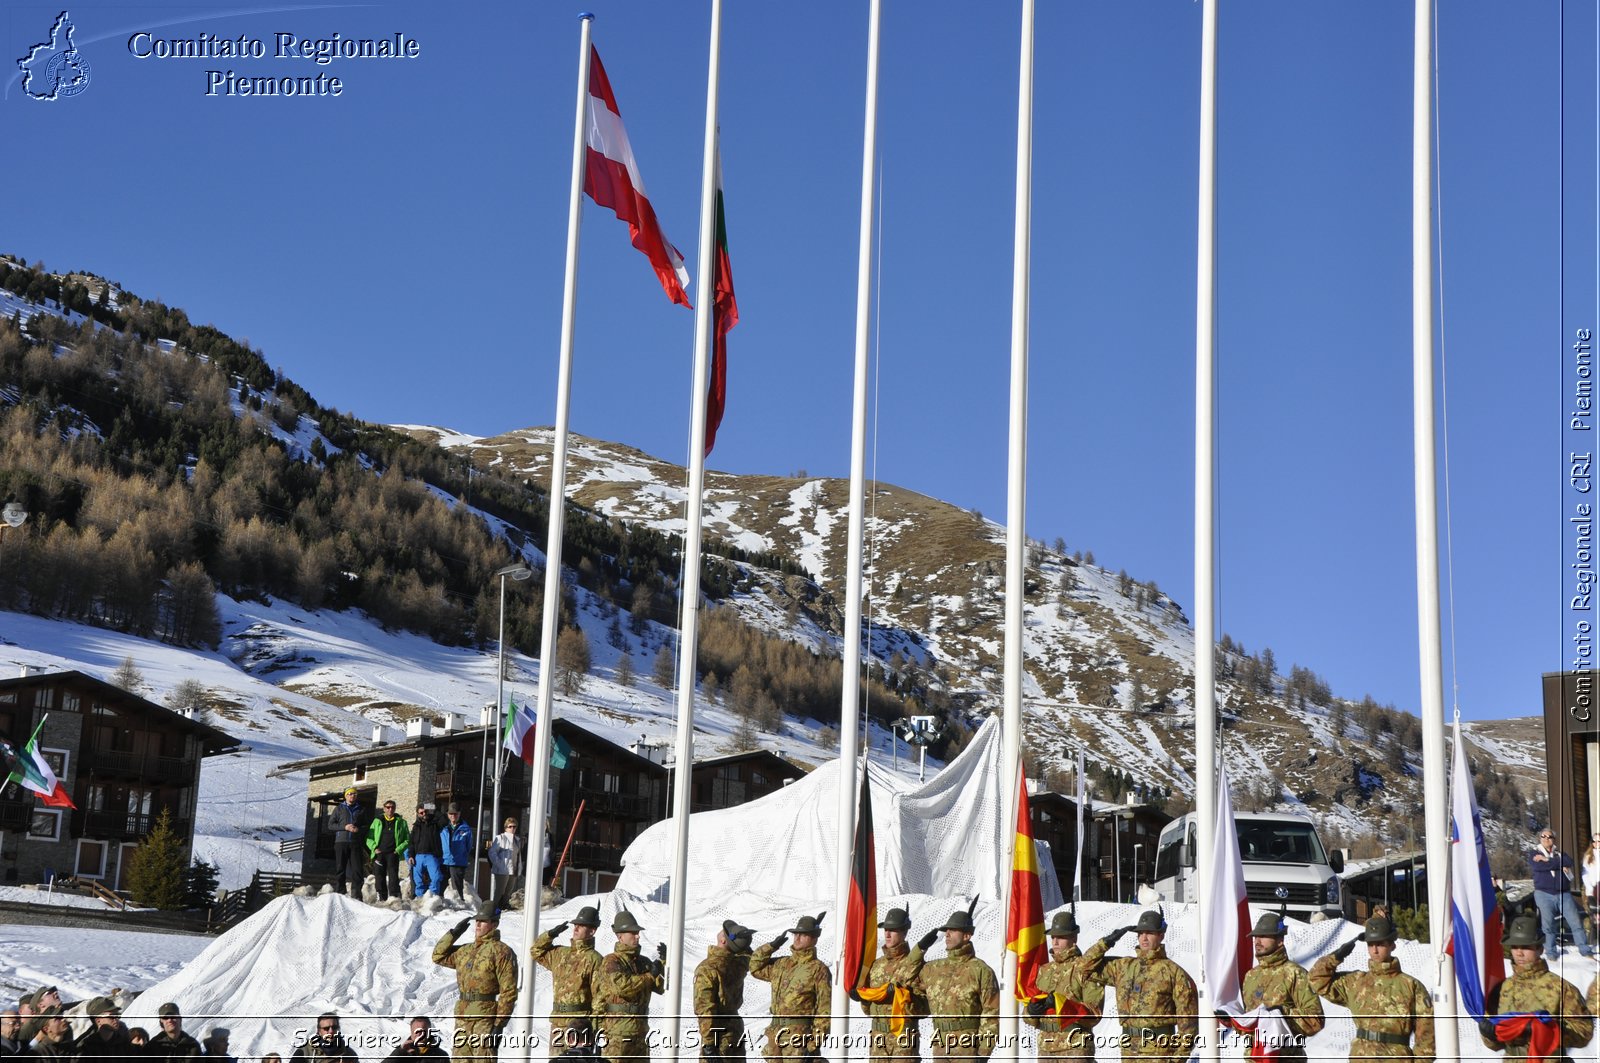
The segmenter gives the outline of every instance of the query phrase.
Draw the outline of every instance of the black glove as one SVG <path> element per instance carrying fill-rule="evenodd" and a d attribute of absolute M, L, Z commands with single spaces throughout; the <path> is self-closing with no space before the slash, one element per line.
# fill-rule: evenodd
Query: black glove
<path fill-rule="evenodd" d="M 1036 1018 L 1042 1017 L 1048 1012 L 1050 1005 L 1050 999 L 1048 995 L 1032 999 L 1026 1004 L 1026 1010 L 1029 1015 Z"/>
<path fill-rule="evenodd" d="M 853 1001 L 857 1003 L 862 1003 L 861 998 L 856 988 L 852 987 L 847 992 L 848 997 Z"/>
<path fill-rule="evenodd" d="M 1129 926 L 1125 926 L 1112 931 L 1100 940 L 1108 949 L 1114 946 L 1125 935 L 1136 928 Z"/>
<path fill-rule="evenodd" d="M 1219 1022 L 1226 1026 L 1231 1025 L 1232 1020 L 1232 1016 L 1224 1010 L 1219 1008 L 1214 1010 L 1214 1016 Z"/>
<path fill-rule="evenodd" d="M 931 948 L 937 939 L 939 931 L 934 929 L 929 931 L 918 940 L 917 947 L 924 952 Z"/>
<path fill-rule="evenodd" d="M 556 937 L 565 932 L 570 926 L 570 922 L 562 922 L 550 928 L 548 932 L 552 938 Z"/>
<path fill-rule="evenodd" d="M 453 926 L 451 931 L 452 937 L 457 938 L 461 937 L 467 930 L 472 922 L 471 916 L 461 920 Z"/>
<path fill-rule="evenodd" d="M 1338 947 L 1333 953 L 1334 957 L 1341 963 L 1349 957 L 1358 943 L 1358 939 L 1353 939 Z"/>
<path fill-rule="evenodd" d="M 1498 1044 L 1499 1042 L 1496 1025 L 1490 1018 L 1486 1017 L 1479 1021 L 1478 1028 L 1483 1037 Z"/>
<path fill-rule="evenodd" d="M 789 934 L 786 930 L 770 942 L 770 948 L 774 951 L 783 946 L 787 942 Z"/>
<path fill-rule="evenodd" d="M 657 962 L 664 965 L 667 955 L 667 945 L 664 943 L 659 943 L 657 947 Z"/>

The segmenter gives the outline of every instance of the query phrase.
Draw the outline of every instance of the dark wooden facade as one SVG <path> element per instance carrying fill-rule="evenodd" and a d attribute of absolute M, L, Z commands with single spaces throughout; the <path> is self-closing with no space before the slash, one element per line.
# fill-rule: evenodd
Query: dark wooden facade
<path fill-rule="evenodd" d="M 129 856 L 165 810 L 183 846 L 186 863 L 192 851 L 194 817 L 202 758 L 238 749 L 238 741 L 223 731 L 80 672 L 67 671 L 0 680 L 0 734 L 20 750 L 43 718 L 39 745 L 78 808 L 70 810 L 49 809 L 15 782 L 0 792 L 0 881 L 9 884 L 42 881 L 52 876 L 89 878 L 120 889 Z"/>
<path fill-rule="evenodd" d="M 1600 670 L 1548 673 L 1542 676 L 1542 692 L 1546 762 L 1551 823 L 1565 852 L 1581 854 L 1593 832 L 1600 832 Z M 1525 847 L 1534 845 L 1530 838 Z"/>

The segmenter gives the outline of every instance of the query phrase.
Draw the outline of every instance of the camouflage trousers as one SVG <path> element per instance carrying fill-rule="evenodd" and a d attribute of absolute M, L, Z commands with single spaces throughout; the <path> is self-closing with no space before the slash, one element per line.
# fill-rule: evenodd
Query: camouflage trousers
<path fill-rule="evenodd" d="M 704 1060 L 734 1060 L 742 1063 L 746 1057 L 744 1020 L 736 1016 L 716 1016 L 716 1026 L 706 1026 L 702 1027 L 700 1058 Z"/>
<path fill-rule="evenodd" d="M 893 1035 L 886 1030 L 872 1029 L 870 1033 L 869 1061 L 892 1061 L 896 1063 L 919 1063 L 921 1050 L 920 1035 L 915 1019 L 907 1019 L 900 1035 Z"/>
<path fill-rule="evenodd" d="M 1372 1042 L 1364 1039 L 1352 1039 L 1349 1051 L 1350 1063 L 1361 1063 L 1374 1060 L 1409 1060 L 1415 1057 L 1410 1045 L 1395 1045 Z"/>
<path fill-rule="evenodd" d="M 1192 1046 L 1187 1039 L 1170 1033 L 1153 1034 L 1136 1027 L 1124 1026 L 1116 1036 L 1116 1043 L 1124 1060 L 1138 1059 L 1143 1063 L 1186 1063 L 1192 1053 Z"/>
<path fill-rule="evenodd" d="M 763 1049 L 763 1057 L 768 1060 L 821 1060 L 820 1050 L 820 1040 L 809 1027 L 770 1025 L 766 1031 L 766 1043 Z"/>
<path fill-rule="evenodd" d="M 553 1014 L 550 1030 L 549 1051 L 550 1058 L 554 1059 L 574 1049 L 586 1050 L 586 1054 L 592 1052 L 595 1039 L 592 1022 L 585 1016 L 566 1017 Z"/>
<path fill-rule="evenodd" d="M 453 1061 L 478 1059 L 492 1061 L 498 1058 L 499 1039 L 493 1019 L 458 1016 L 455 1021 L 455 1028 L 450 1055 Z"/>
<path fill-rule="evenodd" d="M 947 1031 L 943 1032 L 936 1030 L 930 1041 L 930 1057 L 934 1060 L 988 1060 L 994 1049 L 993 1041 L 974 1030 Z"/>
<path fill-rule="evenodd" d="M 649 1059 L 651 1054 L 646 1023 L 641 1018 L 602 1020 L 599 1024 L 599 1053 L 607 1060 L 616 1063 Z"/>
<path fill-rule="evenodd" d="M 1038 1035 L 1038 1054 L 1041 1059 L 1064 1060 L 1093 1060 L 1095 1045 L 1094 1034 L 1091 1028 L 1074 1025 L 1062 1031 L 1040 1031 Z"/>

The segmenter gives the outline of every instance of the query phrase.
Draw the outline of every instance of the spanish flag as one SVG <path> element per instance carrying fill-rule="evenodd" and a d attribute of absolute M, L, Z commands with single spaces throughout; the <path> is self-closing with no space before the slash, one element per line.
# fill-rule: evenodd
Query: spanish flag
<path fill-rule="evenodd" d="M 1017 785 L 1017 821 L 1006 932 L 1007 948 L 1017 955 L 1016 999 L 1029 1002 L 1041 995 L 1036 983 L 1039 969 L 1046 961 L 1043 906 L 1024 770 L 1020 758 Z"/>
<path fill-rule="evenodd" d="M 875 866 L 875 852 L 868 772 L 863 765 L 854 837 L 850 891 L 847 904 L 843 944 L 842 971 L 843 983 L 848 990 L 856 990 L 864 986 L 876 955 L 877 934 L 875 925 L 877 908 Z"/>

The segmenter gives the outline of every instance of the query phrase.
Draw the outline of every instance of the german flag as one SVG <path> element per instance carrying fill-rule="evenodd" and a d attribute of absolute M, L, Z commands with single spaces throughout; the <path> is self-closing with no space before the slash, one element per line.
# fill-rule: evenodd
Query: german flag
<path fill-rule="evenodd" d="M 1017 978 L 1014 993 L 1019 1001 L 1030 1001 L 1041 995 L 1036 983 L 1038 970 L 1046 961 L 1043 906 L 1024 770 L 1020 758 L 1017 782 L 1017 819 L 1006 932 L 1007 948 L 1017 955 Z"/>
<path fill-rule="evenodd" d="M 868 775 L 863 765 L 853 848 L 850 889 L 845 920 L 842 966 L 843 983 L 847 989 L 853 991 L 864 985 L 876 955 L 877 936 L 875 923 L 877 909 L 874 836 Z"/>

